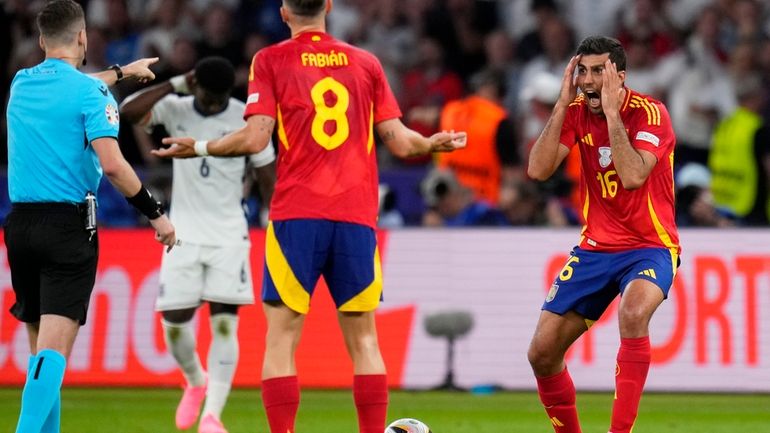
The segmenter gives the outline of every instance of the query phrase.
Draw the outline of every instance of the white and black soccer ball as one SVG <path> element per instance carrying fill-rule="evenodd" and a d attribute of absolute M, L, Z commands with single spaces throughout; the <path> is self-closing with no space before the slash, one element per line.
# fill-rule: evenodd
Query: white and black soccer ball
<path fill-rule="evenodd" d="M 432 433 L 430 429 L 427 425 L 420 421 L 415 419 L 409 418 L 403 418 L 394 421 L 387 426 L 384 433 Z"/>

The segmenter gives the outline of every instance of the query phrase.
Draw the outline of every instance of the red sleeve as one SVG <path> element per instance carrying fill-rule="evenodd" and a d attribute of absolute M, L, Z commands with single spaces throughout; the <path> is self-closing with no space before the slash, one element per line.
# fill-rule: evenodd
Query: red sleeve
<path fill-rule="evenodd" d="M 250 69 L 248 88 L 248 95 L 244 115 L 244 119 L 248 119 L 252 115 L 264 115 L 276 118 L 276 101 L 273 86 L 274 81 L 272 71 L 268 66 L 264 49 L 255 54 Z"/>
<path fill-rule="evenodd" d="M 560 143 L 567 146 L 571 150 L 577 142 L 579 138 L 575 129 L 576 122 L 575 118 L 578 111 L 576 108 L 580 105 L 571 105 L 567 108 L 567 112 L 561 129 L 560 139 Z"/>
<path fill-rule="evenodd" d="M 663 104 L 647 102 L 643 110 L 638 109 L 634 118 L 629 133 L 629 137 L 632 147 L 638 149 L 645 150 L 652 153 L 660 160 L 668 155 L 675 144 L 674 135 L 668 112 Z"/>
<path fill-rule="evenodd" d="M 374 125 L 382 121 L 401 117 L 402 115 L 395 97 L 390 87 L 381 65 L 379 61 L 375 57 L 374 66 Z"/>

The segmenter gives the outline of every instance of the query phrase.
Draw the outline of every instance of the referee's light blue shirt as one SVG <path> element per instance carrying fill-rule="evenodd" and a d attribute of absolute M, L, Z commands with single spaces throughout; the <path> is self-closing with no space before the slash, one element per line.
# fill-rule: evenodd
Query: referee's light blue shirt
<path fill-rule="evenodd" d="M 62 60 L 49 58 L 37 66 L 19 71 L 12 82 L 7 112 L 8 140 L 8 179 L 10 200 L 14 203 L 29 202 L 61 202 L 78 203 L 83 201 L 88 190 L 96 193 L 103 171 L 91 143 L 94 139 L 104 137 L 117 138 L 119 130 L 118 105 L 104 82 L 82 73 Z"/>

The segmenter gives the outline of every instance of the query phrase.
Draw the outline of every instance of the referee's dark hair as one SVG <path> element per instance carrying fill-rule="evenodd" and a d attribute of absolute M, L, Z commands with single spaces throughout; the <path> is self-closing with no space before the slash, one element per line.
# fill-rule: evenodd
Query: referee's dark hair
<path fill-rule="evenodd" d="M 84 12 L 80 4 L 72 0 L 54 0 L 47 3 L 39 13 L 36 18 L 36 22 L 41 35 L 45 40 L 62 43 L 69 43 L 81 28 L 79 25 L 85 23 L 85 17 Z"/>
<path fill-rule="evenodd" d="M 326 5 L 326 0 L 284 0 L 284 2 L 294 14 L 305 17 L 312 17 L 316 16 L 323 11 Z"/>
<path fill-rule="evenodd" d="M 228 95 L 234 86 L 235 80 L 235 73 L 234 68 L 230 61 L 222 57 L 214 56 L 204 58 L 197 62 L 194 73 L 198 86 L 211 93 L 218 95 Z"/>
<path fill-rule="evenodd" d="M 581 55 L 589 54 L 590 55 L 600 55 L 605 53 L 609 53 L 609 58 L 611 62 L 615 63 L 618 71 L 626 71 L 626 53 L 621 43 L 615 38 L 604 36 L 590 36 L 583 39 L 577 49 L 576 54 Z"/>

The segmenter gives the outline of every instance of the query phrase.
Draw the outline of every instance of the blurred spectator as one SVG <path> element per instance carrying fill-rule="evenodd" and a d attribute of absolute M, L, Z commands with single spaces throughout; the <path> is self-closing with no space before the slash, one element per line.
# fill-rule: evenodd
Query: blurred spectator
<path fill-rule="evenodd" d="M 257 51 L 269 45 L 269 41 L 266 36 L 256 32 L 247 34 L 244 40 L 241 50 L 241 56 L 239 61 L 234 64 L 236 68 L 236 76 L 235 87 L 232 94 L 235 98 L 245 102 L 247 97 L 248 77 L 249 77 L 252 60 Z"/>
<path fill-rule="evenodd" d="M 386 184 L 381 183 L 379 187 L 379 213 L 377 225 L 381 228 L 391 229 L 396 228 L 403 227 L 405 223 L 404 218 L 397 206 L 397 197 L 395 192 Z"/>
<path fill-rule="evenodd" d="M 443 0 L 433 2 L 431 8 L 427 10 L 423 17 L 423 29 L 426 36 L 433 38 L 439 42 L 446 53 L 453 53 L 447 59 L 447 63 L 450 69 L 456 72 L 465 79 L 484 66 L 485 61 L 483 49 L 483 40 L 485 35 L 496 28 L 498 23 L 496 0 Z"/>
<path fill-rule="evenodd" d="M 357 43 L 360 47 L 373 53 L 380 61 L 394 94 L 400 94 L 401 75 L 414 63 L 414 48 L 417 37 L 414 28 L 410 25 L 404 12 L 407 8 L 405 0 L 382 0 L 370 3 L 367 8 L 370 13 L 363 15 L 367 18 L 361 20 Z"/>
<path fill-rule="evenodd" d="M 642 42 L 649 51 L 649 55 L 654 59 L 660 58 L 669 54 L 676 48 L 677 41 L 676 34 L 662 8 L 663 0 L 634 0 L 627 3 L 621 14 L 621 28 L 617 36 L 627 51 L 633 43 L 638 43 Z M 629 86 L 638 90 L 644 91 L 636 87 Z"/>
<path fill-rule="evenodd" d="M 546 37 L 544 30 L 548 21 L 553 20 L 560 20 L 559 10 L 555 0 L 530 0 L 530 13 L 534 22 L 534 27 L 526 33 L 524 33 L 518 41 L 517 53 L 517 59 L 521 62 L 527 62 L 542 54 L 544 50 L 544 37 Z"/>
<path fill-rule="evenodd" d="M 237 40 L 233 29 L 232 16 L 231 18 L 232 10 L 223 5 L 218 3 L 212 3 L 205 11 L 203 18 L 202 34 L 196 45 L 197 54 L 199 58 L 218 56 L 226 59 L 236 66 L 241 60 L 241 41 Z"/>
<path fill-rule="evenodd" d="M 710 187 L 711 175 L 707 167 L 697 163 L 688 163 L 677 172 L 676 179 L 676 222 L 681 227 L 687 226 L 692 227 L 728 227 L 733 225 L 732 221 L 727 217 L 719 212 L 714 205 L 713 195 Z"/>
<path fill-rule="evenodd" d="M 182 21 L 183 15 L 182 10 L 183 0 L 155 0 L 155 5 L 149 14 L 149 26 L 143 33 L 140 40 L 139 47 L 140 52 L 143 57 L 160 57 L 160 62 L 165 62 L 171 55 L 173 48 L 174 42 L 182 29 Z"/>
<path fill-rule="evenodd" d="M 567 215 L 569 211 L 557 197 L 540 190 L 536 184 L 530 181 L 517 180 L 508 185 L 506 189 L 510 193 L 510 198 L 500 209 L 506 219 L 508 224 L 516 226 L 541 226 L 562 227 L 570 224 Z"/>
<path fill-rule="evenodd" d="M 621 9 L 629 0 L 571 0 L 566 3 L 563 12 L 563 16 L 567 18 L 571 27 L 574 31 L 574 36 L 578 41 L 592 35 L 617 35 L 619 23 L 618 17 Z"/>
<path fill-rule="evenodd" d="M 734 110 L 736 102 L 724 64 L 728 58 L 718 45 L 718 34 L 722 18 L 715 7 L 709 7 L 704 9 L 698 19 L 696 30 L 688 39 L 684 48 L 662 62 L 658 78 L 659 82 L 668 84 L 668 103 L 671 119 L 677 139 L 675 155 L 677 167 L 693 161 L 706 165 L 710 145 L 712 130 L 715 124 Z"/>
<path fill-rule="evenodd" d="M 501 104 L 506 91 L 506 77 L 501 71 L 486 69 L 473 74 L 470 85 L 473 93 L 465 98 L 447 103 L 441 112 L 439 130 L 467 131 L 467 145 L 463 152 L 442 153 L 437 155 L 437 163 L 439 167 L 452 170 L 461 184 L 473 191 L 475 198 L 497 206 L 501 196 L 501 185 L 506 185 L 523 176 L 516 134 L 513 121 Z"/>
<path fill-rule="evenodd" d="M 242 33 L 258 32 L 266 36 L 271 43 L 275 43 L 290 38 L 290 33 L 288 27 L 283 21 L 279 11 L 282 4 L 282 0 L 241 0 L 240 5 L 236 13 L 238 27 L 242 29 Z"/>
<path fill-rule="evenodd" d="M 521 80 L 521 87 L 524 88 L 528 87 L 535 76 L 542 72 L 547 72 L 557 76 L 562 76 L 564 69 L 569 61 L 575 48 L 574 39 L 572 30 L 565 21 L 560 18 L 554 18 L 546 21 L 540 31 L 544 49 L 543 53 L 523 65 Z"/>
<path fill-rule="evenodd" d="M 107 14 L 107 21 L 103 28 L 107 31 L 108 41 L 105 54 L 108 64 L 118 64 L 122 65 L 130 63 L 134 59 L 139 57 L 139 46 L 140 34 L 138 26 L 134 25 L 128 12 L 127 0 L 106 0 Z"/>
<path fill-rule="evenodd" d="M 768 183 L 770 179 L 770 126 L 762 119 L 759 112 L 766 102 L 767 96 L 763 90 L 761 79 L 758 75 L 750 75 L 737 82 L 735 89 L 739 105 L 733 113 L 718 124 L 714 132 L 712 146 L 708 162 L 712 175 L 711 188 L 713 192 L 716 206 L 726 209 L 738 217 L 743 225 L 767 225 L 770 221 L 770 205 Z"/>
<path fill-rule="evenodd" d="M 514 59 L 515 50 L 513 41 L 505 31 L 501 30 L 497 30 L 488 34 L 484 42 L 485 51 L 487 59 L 487 64 L 486 68 L 502 71 L 505 77 L 505 86 L 507 90 L 502 102 L 502 104 L 512 117 L 516 116 L 519 106 L 519 101 L 521 69 Z"/>
<path fill-rule="evenodd" d="M 423 225 L 433 227 L 501 226 L 507 224 L 505 217 L 500 211 L 485 202 L 474 199 L 473 192 L 459 183 L 453 173 L 449 170 L 433 169 L 421 182 L 421 192 L 427 209 L 423 217 Z"/>
<path fill-rule="evenodd" d="M 438 113 L 442 106 L 448 102 L 463 97 L 463 82 L 457 74 L 449 70 L 445 65 L 444 52 L 440 43 L 434 39 L 425 37 L 417 41 L 417 64 L 405 74 L 401 88 L 400 104 L 406 119 L 407 126 L 424 135 L 428 136 L 437 131 L 437 125 Z"/>

